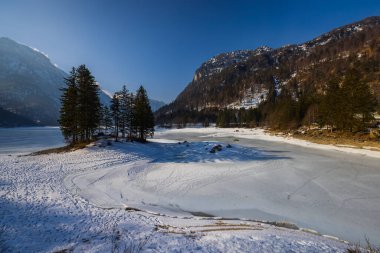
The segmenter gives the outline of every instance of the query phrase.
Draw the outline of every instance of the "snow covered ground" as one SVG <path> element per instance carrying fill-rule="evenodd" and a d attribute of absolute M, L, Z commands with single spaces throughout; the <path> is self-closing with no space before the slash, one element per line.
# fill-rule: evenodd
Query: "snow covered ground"
<path fill-rule="evenodd" d="M 368 194 L 379 193 L 378 183 L 379 170 L 368 175 L 369 166 L 353 175 L 361 184 L 350 184 L 344 189 L 344 184 L 354 182 L 347 179 L 343 169 L 331 172 L 328 177 L 324 176 L 326 168 L 321 167 L 320 177 L 315 177 L 309 169 L 295 168 L 286 169 L 288 165 L 295 165 L 295 159 L 300 159 L 280 150 L 277 143 L 271 142 L 277 149 L 263 147 L 261 142 L 252 148 L 249 140 L 230 141 L 232 147 L 227 149 L 226 144 L 233 132 L 224 135 L 221 130 L 189 130 L 160 131 L 154 143 L 145 144 L 129 143 L 115 143 L 111 146 L 101 147 L 96 146 L 69 153 L 33 156 L 0 155 L 0 250 L 7 252 L 52 252 L 62 250 L 71 250 L 75 252 L 271 252 L 344 252 L 348 245 L 339 241 L 299 230 L 294 230 L 245 219 L 237 220 L 201 217 L 192 215 L 206 213 L 217 216 L 253 218 L 257 219 L 299 221 L 291 217 L 310 218 L 325 223 L 320 207 L 325 207 L 324 198 L 332 202 L 332 206 L 340 201 L 340 209 L 342 217 L 340 230 L 352 229 L 349 213 L 345 209 L 353 210 L 351 215 L 358 215 L 356 206 L 362 206 L 356 221 L 356 229 L 361 229 L 364 221 L 380 217 L 376 199 L 368 200 L 356 196 L 363 194 L 370 198 Z M 336 184 L 345 183 L 338 187 L 331 187 L 328 178 L 340 176 Z M 220 142 L 224 149 L 215 153 L 209 152 L 216 143 L 212 141 Z M 179 144 L 173 140 L 186 138 L 195 140 Z M 143 209 L 148 211 L 126 210 L 126 206 Z M 287 201 L 296 205 L 292 209 L 288 206 Z M 374 225 L 379 226 L 378 220 L 371 220 Z M 310 215 L 302 214 L 315 208 Z M 219 137 L 206 136 L 220 133 Z M 370 229 L 367 234 L 372 239 Z M 337 159 L 333 153 L 331 159 Z M 332 189 L 336 192 L 327 192 Z"/>
<path fill-rule="evenodd" d="M 198 138 L 209 139 L 227 137 L 241 138 L 253 140 L 260 140 L 272 142 L 276 142 L 290 144 L 310 148 L 329 151 L 337 151 L 346 153 L 357 154 L 371 157 L 380 158 L 380 152 L 371 150 L 370 147 L 362 149 L 340 145 L 341 146 L 319 144 L 291 137 L 292 136 L 286 137 L 273 135 L 266 132 L 264 129 L 260 128 L 247 129 L 241 128 L 217 128 L 213 127 L 205 128 L 197 127 L 199 128 L 192 128 L 172 129 L 168 130 L 159 128 L 155 136 L 165 136 L 169 138 L 168 135 L 171 138 L 176 137 L 181 139 L 185 136 L 188 136 L 193 139 L 196 135 Z"/>

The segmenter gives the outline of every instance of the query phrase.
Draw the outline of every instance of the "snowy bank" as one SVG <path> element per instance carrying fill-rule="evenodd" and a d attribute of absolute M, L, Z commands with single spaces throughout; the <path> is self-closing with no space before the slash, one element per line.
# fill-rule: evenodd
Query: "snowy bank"
<path fill-rule="evenodd" d="M 201 137 L 226 137 L 233 136 L 237 138 L 242 138 L 256 140 L 263 140 L 273 142 L 279 142 L 311 148 L 323 150 L 330 150 L 343 152 L 348 153 L 363 155 L 371 157 L 380 158 L 380 151 L 350 147 L 320 144 L 311 142 L 304 140 L 298 139 L 290 136 L 288 137 L 274 135 L 267 132 L 261 128 L 254 128 L 250 129 L 242 128 L 223 128 L 210 127 L 206 128 L 192 128 L 172 129 L 168 130 L 164 129 L 158 129 L 156 136 L 160 136 L 160 133 L 164 133 L 179 134 L 177 135 L 192 133 L 197 134 Z"/>

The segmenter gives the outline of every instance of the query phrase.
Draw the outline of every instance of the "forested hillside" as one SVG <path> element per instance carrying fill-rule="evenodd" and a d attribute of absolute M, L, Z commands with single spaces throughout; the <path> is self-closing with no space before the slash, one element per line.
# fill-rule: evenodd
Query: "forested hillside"
<path fill-rule="evenodd" d="M 4 109 L 0 107 L 0 127 L 12 127 L 31 126 L 35 126 L 38 125 L 34 122 L 33 121 L 21 116 L 5 110 Z"/>
<path fill-rule="evenodd" d="M 172 103 L 163 107 L 155 114 L 157 122 L 162 125 L 217 122 L 221 127 L 233 124 L 242 125 L 267 125 L 279 128 L 290 128 L 317 123 L 347 129 L 360 128 L 360 122 L 368 121 L 371 117 L 373 112 L 379 111 L 378 101 L 380 101 L 380 17 L 371 17 L 364 20 L 335 29 L 303 44 L 295 45 L 288 45 L 275 49 L 264 47 L 253 50 L 232 52 L 214 57 L 202 65 L 196 72 L 194 78 Z M 332 122 L 333 114 L 339 112 L 340 122 Z M 335 112 L 330 111 L 332 107 L 336 108 Z"/>

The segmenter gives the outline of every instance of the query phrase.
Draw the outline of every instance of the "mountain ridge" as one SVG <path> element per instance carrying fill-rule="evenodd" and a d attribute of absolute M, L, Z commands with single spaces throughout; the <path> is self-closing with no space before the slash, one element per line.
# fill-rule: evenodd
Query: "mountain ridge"
<path fill-rule="evenodd" d="M 0 126 L 39 125 L 58 125 L 59 112 L 60 106 L 61 88 L 65 87 L 64 78 L 69 75 L 50 61 L 47 55 L 39 50 L 17 42 L 9 38 L 1 37 L 0 40 L 0 105 L 2 117 Z M 111 99 L 110 94 L 102 90 L 98 82 L 100 88 L 99 97 L 102 104 L 109 106 Z M 164 105 L 162 102 L 156 100 L 152 100 L 152 109 L 156 110 Z"/>
<path fill-rule="evenodd" d="M 8 38 L 0 38 L 0 106 L 4 109 L 15 114 L 28 118 L 37 124 L 50 125 L 57 125 L 59 107 L 60 89 L 64 84 L 63 79 L 66 75 L 65 72 L 54 66 L 46 55 L 27 46 L 18 43 Z"/>
<path fill-rule="evenodd" d="M 233 55 L 233 52 L 223 53 L 212 58 L 202 64 L 195 72 L 195 77 L 176 98 L 173 102 L 160 109 L 156 114 L 156 119 L 159 124 L 188 122 L 193 123 L 199 123 L 196 118 L 204 120 L 204 117 L 193 116 L 202 111 L 206 114 L 210 111 L 225 108 L 257 108 L 273 86 L 279 92 L 282 86 L 292 91 L 295 97 L 299 90 L 314 89 L 318 92 L 322 92 L 329 76 L 333 75 L 330 71 L 342 76 L 354 61 L 359 63 L 361 69 L 366 67 L 361 65 L 371 65 L 372 69 L 365 73 L 378 99 L 380 95 L 380 85 L 376 81 L 379 75 L 380 16 L 374 16 L 334 29 L 304 43 L 287 45 L 274 49 L 263 50 L 258 54 L 254 54 L 254 50 L 245 50 L 249 56 L 243 61 L 239 61 L 229 64 L 233 59 L 226 62 L 215 63 L 212 59 L 223 59 L 223 55 Z M 211 63 L 217 66 L 227 66 L 219 71 L 215 71 L 211 68 L 206 67 Z M 201 73 L 207 78 L 199 78 L 196 73 Z M 211 119 L 215 120 L 216 116 L 212 111 Z M 209 69 L 211 74 L 203 73 Z"/>

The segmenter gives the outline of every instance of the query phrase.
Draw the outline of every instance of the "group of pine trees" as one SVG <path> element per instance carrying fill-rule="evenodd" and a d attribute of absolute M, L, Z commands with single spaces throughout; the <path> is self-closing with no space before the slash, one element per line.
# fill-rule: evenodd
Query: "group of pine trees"
<path fill-rule="evenodd" d="M 232 109 L 225 109 L 219 112 L 216 121 L 216 125 L 219 127 L 256 127 L 260 119 L 261 116 L 256 108 L 244 109 L 246 108 L 242 108 L 238 110 Z"/>
<path fill-rule="evenodd" d="M 59 123 L 62 132 L 66 140 L 71 143 L 86 142 L 92 138 L 99 123 L 101 106 L 99 96 L 99 87 L 96 83 L 94 78 L 85 65 L 81 65 L 77 68 L 73 67 L 69 76 L 65 79 L 66 87 L 62 89 L 63 93 L 61 99 L 61 106 Z"/>
<path fill-rule="evenodd" d="M 141 85 L 135 94 L 128 91 L 124 85 L 121 91 L 115 93 L 111 101 L 111 106 L 101 105 L 99 97 L 99 87 L 91 73 L 85 65 L 81 65 L 77 68 L 73 68 L 69 76 L 65 79 L 66 87 L 62 89 L 60 117 L 59 122 L 61 130 L 66 140 L 72 144 L 80 142 L 86 142 L 93 139 L 96 134 L 107 133 L 112 132 L 117 141 L 119 137 L 130 140 L 136 140 L 144 142 L 148 136 L 153 136 L 154 132 L 154 119 L 146 91 Z"/>
<path fill-rule="evenodd" d="M 376 98 L 371 91 L 369 85 L 364 81 L 360 79 L 360 75 L 355 69 L 351 69 L 345 76 L 343 80 L 339 79 L 338 77 L 334 77 L 328 82 L 325 94 L 322 98 L 319 115 L 320 115 L 319 121 L 320 125 L 325 125 L 330 126 L 331 130 L 335 129 L 352 131 L 364 129 L 373 118 L 373 113 L 375 112 L 377 104 Z"/>
<path fill-rule="evenodd" d="M 141 141 L 145 141 L 148 136 L 152 136 L 154 133 L 154 117 L 149 102 L 146 90 L 141 85 L 135 95 L 127 90 L 126 86 L 123 86 L 122 90 L 115 93 L 111 101 L 110 115 L 111 115 L 114 123 L 115 135 L 116 141 L 119 135 L 115 133 L 121 132 L 121 137 L 131 140 L 135 139 Z"/>
<path fill-rule="evenodd" d="M 297 128 L 303 125 L 308 125 L 316 123 L 321 127 L 327 127 L 331 130 L 346 131 L 354 132 L 363 130 L 370 126 L 374 119 L 373 115 L 377 108 L 377 101 L 367 82 L 363 78 L 354 66 L 344 74 L 343 78 L 339 78 L 335 75 L 332 76 L 321 93 L 319 93 L 312 87 L 302 89 L 296 93 L 292 92 L 289 88 L 283 87 L 280 94 L 277 94 L 274 87 L 270 89 L 266 101 L 254 109 L 242 109 L 238 110 L 230 109 L 226 109 L 219 111 L 216 122 L 217 126 L 222 127 L 227 127 L 254 126 L 263 125 L 281 129 Z"/>

